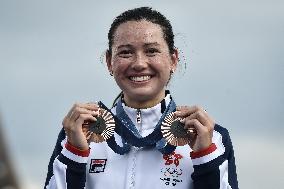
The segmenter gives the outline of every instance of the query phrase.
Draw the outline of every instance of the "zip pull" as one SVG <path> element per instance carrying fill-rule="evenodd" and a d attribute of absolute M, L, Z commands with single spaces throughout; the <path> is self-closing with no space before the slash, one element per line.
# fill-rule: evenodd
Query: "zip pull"
<path fill-rule="evenodd" d="M 141 124 L 141 110 L 139 109 L 137 109 L 137 115 L 136 120 L 137 124 Z"/>

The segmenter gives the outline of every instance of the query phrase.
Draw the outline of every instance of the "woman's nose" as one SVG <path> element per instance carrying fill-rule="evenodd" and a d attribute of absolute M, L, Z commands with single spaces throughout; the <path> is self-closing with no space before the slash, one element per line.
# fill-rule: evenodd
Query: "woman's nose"
<path fill-rule="evenodd" d="M 141 53 L 138 53 L 132 63 L 132 68 L 138 71 L 145 69 L 148 65 L 148 60 L 147 56 Z"/>

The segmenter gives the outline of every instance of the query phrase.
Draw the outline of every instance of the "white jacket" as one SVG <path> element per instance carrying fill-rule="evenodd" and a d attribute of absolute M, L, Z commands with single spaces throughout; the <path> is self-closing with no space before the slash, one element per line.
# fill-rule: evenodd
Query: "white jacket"
<path fill-rule="evenodd" d="M 87 155 L 79 153 L 67 147 L 65 134 L 63 130 L 59 133 L 58 141 L 50 161 L 48 174 L 45 185 L 45 189 L 79 189 L 83 188 L 90 189 L 194 189 L 213 189 L 217 188 L 228 189 L 232 188 L 237 189 L 238 187 L 233 149 L 229 135 L 227 130 L 216 124 L 213 136 L 213 146 L 200 153 L 190 153 L 192 151 L 188 145 L 177 147 L 175 151 L 169 155 L 164 155 L 156 149 L 148 149 L 132 147 L 130 152 L 125 155 L 120 155 L 113 152 L 106 142 L 100 143 L 90 143 L 90 153 Z M 144 137 L 151 133 L 162 115 L 161 110 L 162 105 L 160 103 L 153 107 L 146 109 L 141 109 L 141 114 L 142 124 L 137 125 L 136 120 L 137 110 L 123 105 L 124 110 L 138 129 L 141 135 Z M 168 94 L 162 102 L 168 104 L 171 98 Z M 116 142 L 121 145 L 121 138 L 115 133 Z M 114 107 L 111 111 L 116 114 Z"/>

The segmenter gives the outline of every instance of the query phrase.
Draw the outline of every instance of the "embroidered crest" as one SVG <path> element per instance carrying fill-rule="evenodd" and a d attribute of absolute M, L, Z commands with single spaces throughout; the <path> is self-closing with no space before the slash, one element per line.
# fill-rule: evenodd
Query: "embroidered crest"
<path fill-rule="evenodd" d="M 105 167 L 107 159 L 91 159 L 90 167 L 89 172 L 90 173 L 97 173 L 104 172 Z"/>
<path fill-rule="evenodd" d="M 170 185 L 175 186 L 178 184 L 176 183 L 182 182 L 182 179 L 179 178 L 180 175 L 182 175 L 182 170 L 178 168 L 163 168 L 162 170 L 161 168 L 162 175 L 163 173 L 163 178 L 160 178 L 160 180 L 164 181 L 165 185 Z"/>
<path fill-rule="evenodd" d="M 174 164 L 177 166 L 179 165 L 179 160 L 183 158 L 183 156 L 179 154 L 177 154 L 174 152 L 170 153 L 172 154 L 167 155 L 163 155 L 163 158 L 166 160 L 165 165 L 169 165 Z"/>
<path fill-rule="evenodd" d="M 178 154 L 174 152 L 170 153 L 172 154 L 167 155 L 163 155 L 163 159 L 165 160 L 165 167 L 161 169 L 162 177 L 161 175 L 160 180 L 164 182 L 165 185 L 170 186 L 175 186 L 179 183 L 182 182 L 182 179 L 180 178 L 183 172 L 182 169 L 179 168 L 180 160 L 184 157 L 180 154 Z"/>

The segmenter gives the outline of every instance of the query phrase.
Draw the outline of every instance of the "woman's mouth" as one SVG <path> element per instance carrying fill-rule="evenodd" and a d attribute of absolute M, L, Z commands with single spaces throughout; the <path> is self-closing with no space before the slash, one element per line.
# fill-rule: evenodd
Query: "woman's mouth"
<path fill-rule="evenodd" d="M 147 81 L 151 79 L 151 76 L 147 75 L 148 76 L 131 76 L 128 78 L 132 81 L 137 82 L 142 82 Z"/>

